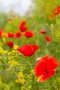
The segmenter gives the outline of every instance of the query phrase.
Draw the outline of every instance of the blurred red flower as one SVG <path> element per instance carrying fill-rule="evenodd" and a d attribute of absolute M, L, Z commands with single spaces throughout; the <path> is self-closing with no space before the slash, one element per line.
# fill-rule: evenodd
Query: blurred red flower
<path fill-rule="evenodd" d="M 50 18 L 52 18 L 56 15 L 52 14 L 51 13 Z"/>
<path fill-rule="evenodd" d="M 15 35 L 11 32 L 9 32 L 8 35 L 9 38 L 13 38 Z"/>
<path fill-rule="evenodd" d="M 45 38 L 47 42 L 51 42 L 53 40 L 48 36 L 45 37 Z"/>
<path fill-rule="evenodd" d="M 7 44 L 9 47 L 13 47 L 14 43 L 12 41 L 8 41 L 10 42 L 7 42 Z"/>
<path fill-rule="evenodd" d="M 52 18 L 57 15 L 60 14 L 60 6 L 58 6 L 55 10 L 54 8 L 52 15 L 50 15 L 50 18 Z"/>
<path fill-rule="evenodd" d="M 27 44 L 21 47 L 18 47 L 18 51 L 22 53 L 23 55 L 27 57 L 27 56 L 31 56 L 35 53 L 38 48 L 38 46 L 37 45 L 33 45 Z"/>
<path fill-rule="evenodd" d="M 34 50 L 34 51 L 38 50 L 39 46 L 38 48 L 38 45 L 34 44 L 32 46 Z"/>
<path fill-rule="evenodd" d="M 41 29 L 40 34 L 46 34 L 46 30 L 42 30 Z"/>
<path fill-rule="evenodd" d="M 14 18 L 17 16 L 14 14 L 11 16 Z"/>
<path fill-rule="evenodd" d="M 24 26 L 26 25 L 26 21 L 24 21 L 20 24 L 19 28 L 21 32 L 24 32 L 28 29 Z"/>
<path fill-rule="evenodd" d="M 8 22 L 11 22 L 13 20 L 10 18 L 8 18 Z"/>
<path fill-rule="evenodd" d="M 16 38 L 20 38 L 21 37 L 21 33 L 20 32 L 16 32 L 15 36 L 16 34 Z"/>
<path fill-rule="evenodd" d="M 36 64 L 35 69 L 36 76 L 39 82 L 42 82 L 53 76 L 56 72 L 57 71 L 55 71 L 58 66 L 58 62 L 54 57 L 50 56 L 45 56 L 41 58 L 40 58 L 39 62 Z"/>
<path fill-rule="evenodd" d="M 57 13 L 60 14 L 60 6 L 58 6 L 57 9 Z"/>
<path fill-rule="evenodd" d="M 4 33 L 4 31 L 2 30 L 0 30 L 0 37 L 2 37 L 2 33 Z"/>
<path fill-rule="evenodd" d="M 32 38 L 34 35 L 35 34 L 31 31 L 26 31 L 28 32 L 25 32 L 24 36 L 28 38 Z"/>
<path fill-rule="evenodd" d="M 58 14 L 57 9 L 54 9 L 53 12 L 54 15 L 57 15 Z"/>

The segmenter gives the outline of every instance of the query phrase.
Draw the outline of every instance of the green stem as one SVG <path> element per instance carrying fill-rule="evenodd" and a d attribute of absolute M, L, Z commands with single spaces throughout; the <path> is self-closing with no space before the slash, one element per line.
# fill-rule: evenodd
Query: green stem
<path fill-rule="evenodd" d="M 31 68 L 32 69 L 33 69 L 32 65 L 30 61 L 30 57 L 28 57 L 28 61 L 27 61 Z"/>
<path fill-rule="evenodd" d="M 58 84 L 56 76 L 54 76 L 56 81 L 57 90 L 59 90 L 58 85 Z"/>
<path fill-rule="evenodd" d="M 57 89 L 55 90 L 59 90 L 55 87 L 57 86 L 52 85 L 51 81 L 51 77 L 49 81 L 52 88 L 52 90 Z"/>

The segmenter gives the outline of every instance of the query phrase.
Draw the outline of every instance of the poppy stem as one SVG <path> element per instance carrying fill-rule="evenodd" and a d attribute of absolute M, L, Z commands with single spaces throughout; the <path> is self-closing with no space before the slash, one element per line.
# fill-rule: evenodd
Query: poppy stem
<path fill-rule="evenodd" d="M 52 90 L 54 90 L 54 86 L 53 88 L 51 81 L 51 77 L 49 81 L 50 83 L 51 88 L 52 86 Z"/>
<path fill-rule="evenodd" d="M 30 66 L 32 70 L 32 65 L 30 61 L 30 57 L 28 57 L 28 63 Z"/>
<path fill-rule="evenodd" d="M 56 81 L 57 90 L 59 90 L 58 85 L 57 78 L 58 77 L 54 76 Z"/>
<path fill-rule="evenodd" d="M 51 80 L 51 76 L 49 81 L 52 88 L 52 90 L 57 89 L 55 90 L 59 90 L 55 87 L 57 86 L 52 85 Z"/>
<path fill-rule="evenodd" d="M 36 78 L 35 79 L 35 83 L 34 87 L 38 89 L 36 90 L 41 90 L 39 89 L 39 85 Z"/>

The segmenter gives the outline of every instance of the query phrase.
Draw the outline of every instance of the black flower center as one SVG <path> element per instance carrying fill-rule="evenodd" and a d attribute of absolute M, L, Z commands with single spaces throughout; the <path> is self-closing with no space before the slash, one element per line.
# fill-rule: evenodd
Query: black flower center
<path fill-rule="evenodd" d="M 48 69 L 46 69 L 46 74 L 48 74 Z"/>

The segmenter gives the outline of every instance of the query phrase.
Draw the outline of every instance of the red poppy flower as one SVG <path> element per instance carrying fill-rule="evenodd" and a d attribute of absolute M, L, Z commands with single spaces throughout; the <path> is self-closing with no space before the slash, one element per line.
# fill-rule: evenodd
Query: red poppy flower
<path fill-rule="evenodd" d="M 11 22 L 13 20 L 10 18 L 8 18 L 8 22 Z"/>
<path fill-rule="evenodd" d="M 9 47 L 13 47 L 14 43 L 12 41 L 8 41 L 10 42 L 7 42 L 7 44 Z"/>
<path fill-rule="evenodd" d="M 50 56 L 45 56 L 43 57 L 42 57 L 36 65 L 35 67 L 35 71 L 37 78 L 39 82 L 42 82 L 53 76 L 56 72 L 55 71 L 58 66 L 58 62 L 54 57 Z"/>
<path fill-rule="evenodd" d="M 52 18 L 57 15 L 60 14 L 60 6 L 58 6 L 55 10 L 54 8 L 52 15 L 49 17 Z"/>
<path fill-rule="evenodd" d="M 15 35 L 11 32 L 9 32 L 8 35 L 9 38 L 13 38 L 14 36 Z"/>
<path fill-rule="evenodd" d="M 26 23 L 26 21 L 22 21 L 21 24 L 21 25 L 25 25 Z"/>
<path fill-rule="evenodd" d="M 45 38 L 47 42 L 51 42 L 53 40 L 48 36 L 45 37 Z"/>
<path fill-rule="evenodd" d="M 41 29 L 40 34 L 46 34 L 46 30 L 42 30 Z"/>
<path fill-rule="evenodd" d="M 60 6 L 58 6 L 53 12 L 54 15 L 60 14 Z"/>
<path fill-rule="evenodd" d="M 16 38 L 20 38 L 21 37 L 21 33 L 19 32 L 16 33 Z"/>
<path fill-rule="evenodd" d="M 60 6 L 58 6 L 57 11 L 58 14 L 60 14 Z"/>
<path fill-rule="evenodd" d="M 28 38 L 32 38 L 34 35 L 35 34 L 31 31 L 26 31 L 28 32 L 25 32 L 24 36 Z"/>
<path fill-rule="evenodd" d="M 37 48 L 32 45 L 26 44 L 28 45 L 21 46 L 23 47 L 18 47 L 18 51 L 22 53 L 23 55 L 27 57 L 28 56 L 32 56 L 35 52 L 37 49 Z"/>
<path fill-rule="evenodd" d="M 26 21 L 23 21 L 20 25 L 19 27 L 20 31 L 24 32 L 28 29 L 24 26 L 26 25 Z"/>
<path fill-rule="evenodd" d="M 53 14 L 55 15 L 59 14 L 58 13 L 56 8 L 54 11 L 53 9 Z"/>
<path fill-rule="evenodd" d="M 2 33 L 4 33 L 4 31 L 2 30 L 0 30 L 0 37 L 2 37 Z"/>
<path fill-rule="evenodd" d="M 34 44 L 32 46 L 34 50 L 34 51 L 38 50 L 39 46 L 38 48 L 38 45 Z"/>

